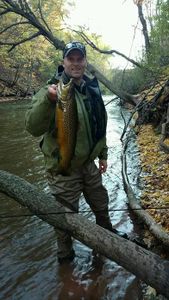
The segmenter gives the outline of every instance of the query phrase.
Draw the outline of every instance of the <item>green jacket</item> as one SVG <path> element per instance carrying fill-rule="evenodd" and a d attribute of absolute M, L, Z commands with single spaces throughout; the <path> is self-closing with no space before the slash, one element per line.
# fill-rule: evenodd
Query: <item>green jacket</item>
<path fill-rule="evenodd" d="M 57 169 L 59 160 L 59 148 L 57 142 L 57 131 L 55 127 L 55 104 L 50 102 L 47 95 L 48 93 L 48 87 L 51 83 L 51 80 L 50 83 L 40 89 L 38 93 L 33 96 L 32 102 L 27 112 L 25 118 L 25 123 L 27 131 L 31 133 L 34 137 L 43 136 L 40 145 L 42 151 L 44 155 L 45 162 L 45 166 L 48 171 L 53 171 L 57 173 Z M 81 93 L 75 88 L 75 97 L 77 109 L 78 121 L 79 125 L 78 127 L 76 143 L 74 156 L 71 162 L 71 168 L 73 169 L 82 165 L 87 161 L 91 161 L 98 157 L 98 158 L 107 160 L 106 134 L 99 138 L 94 143 L 93 140 L 90 119 L 90 115 L 85 106 L 86 96 Z M 96 81 L 94 81 L 95 86 L 94 89 L 95 90 L 97 86 Z M 107 124 L 107 114 L 105 119 Z M 106 114 L 104 110 L 102 114 Z"/>

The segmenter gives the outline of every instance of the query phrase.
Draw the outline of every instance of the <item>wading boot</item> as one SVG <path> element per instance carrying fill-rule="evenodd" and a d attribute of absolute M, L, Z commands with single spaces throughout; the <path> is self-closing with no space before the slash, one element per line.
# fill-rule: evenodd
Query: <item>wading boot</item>
<path fill-rule="evenodd" d="M 96 224 L 97 224 L 106 229 L 107 229 L 112 232 L 116 234 L 121 237 L 126 238 L 124 239 L 129 239 L 128 235 L 125 233 L 121 231 L 119 231 L 113 228 L 111 223 L 110 218 L 107 211 L 101 211 L 96 213 L 95 212 L 96 220 Z"/>

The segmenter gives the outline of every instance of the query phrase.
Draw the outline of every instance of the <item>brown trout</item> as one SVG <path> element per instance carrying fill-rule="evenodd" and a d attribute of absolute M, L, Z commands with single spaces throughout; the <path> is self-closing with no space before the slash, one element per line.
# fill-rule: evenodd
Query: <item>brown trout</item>
<path fill-rule="evenodd" d="M 73 80 L 71 79 L 68 83 L 64 85 L 61 81 L 59 82 L 58 87 L 58 100 L 56 104 L 56 120 L 57 138 L 57 142 L 59 146 L 59 150 L 60 154 L 59 159 L 59 172 L 63 175 L 67 175 L 69 174 L 69 170 L 70 164 L 74 154 L 75 146 L 76 142 L 77 120 L 76 104 L 73 91 Z"/>

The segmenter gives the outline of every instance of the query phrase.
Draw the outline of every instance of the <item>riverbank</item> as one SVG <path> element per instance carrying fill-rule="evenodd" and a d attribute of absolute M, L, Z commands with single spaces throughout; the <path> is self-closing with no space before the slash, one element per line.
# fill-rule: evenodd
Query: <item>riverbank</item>
<path fill-rule="evenodd" d="M 147 110 L 145 109 L 142 113 L 143 117 L 140 121 L 144 120 L 141 125 L 136 126 L 137 138 L 137 143 L 139 148 L 142 173 L 141 173 L 144 189 L 140 199 L 142 205 L 159 225 L 169 234 L 169 163 L 169 139 L 168 132 L 165 133 L 165 139 L 161 140 L 164 134 L 164 128 L 162 132 L 162 127 L 166 124 L 168 117 L 165 113 L 169 104 L 168 103 L 169 92 L 168 83 L 168 76 L 163 76 L 154 86 L 147 89 L 142 92 L 142 95 L 147 102 Z M 149 115 L 146 114 L 149 109 L 150 111 Z M 146 108 L 145 101 L 144 103 Z M 147 121 L 145 118 L 146 115 Z"/>
<path fill-rule="evenodd" d="M 168 235 L 169 233 L 169 163 L 169 153 L 167 153 L 162 149 L 160 145 L 161 139 L 161 133 L 158 128 L 149 122 L 140 126 L 136 126 L 136 133 L 137 131 L 136 139 L 140 154 L 141 173 L 140 175 L 143 187 L 143 190 L 140 198 L 140 202 L 142 206 L 149 214 L 154 220 Z M 159 255 L 163 258 L 168 260 L 169 256 L 168 249 L 164 248 L 163 243 L 161 243 L 145 228 L 143 236 L 144 241 L 151 250 Z M 164 81 L 164 79 L 152 88 L 152 87 L 148 90 L 142 92 L 143 98 L 146 94 L 146 98 L 149 102 L 156 97 L 163 86 L 165 82 L 168 82 L 166 77 Z M 143 287 L 144 300 L 163 300 L 165 299 L 162 295 L 157 295 L 156 291 L 153 288 L 145 286 L 145 290 Z M 169 147 L 169 138 L 165 138 L 165 144 Z"/>
<path fill-rule="evenodd" d="M 140 159 L 142 171 L 142 180 L 144 184 L 144 189 L 140 199 L 142 207 L 152 216 L 156 223 L 162 226 L 162 229 L 169 233 L 169 164 L 168 166 L 169 158 L 169 154 L 164 153 L 159 146 L 160 139 L 160 135 L 156 133 L 151 124 L 147 125 L 144 125 L 141 127 L 137 136 L 137 141 L 140 152 Z M 145 229 L 144 234 L 144 240 L 148 247 L 160 255 L 165 259 L 169 259 L 169 255 L 168 250 L 164 248 L 162 244 L 155 239 L 148 230 Z M 156 291 L 152 288 L 146 286 L 144 290 L 144 300 L 165 300 L 164 296 L 157 295 Z"/>
<path fill-rule="evenodd" d="M 163 227 L 165 231 L 169 233 L 169 164 L 169 155 L 160 149 L 160 134 L 156 133 L 151 125 L 145 125 L 141 127 L 141 128 L 137 137 L 137 140 L 140 151 L 140 157 L 142 169 L 144 185 L 144 190 L 141 196 L 141 202 L 144 208 L 148 209 L 149 214 L 155 219 L 157 223 Z M 154 207 L 156 209 L 151 209 Z"/>

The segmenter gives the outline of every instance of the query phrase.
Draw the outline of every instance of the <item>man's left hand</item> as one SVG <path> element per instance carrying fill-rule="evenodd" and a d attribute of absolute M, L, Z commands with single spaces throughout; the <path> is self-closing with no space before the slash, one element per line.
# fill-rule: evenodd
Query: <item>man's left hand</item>
<path fill-rule="evenodd" d="M 107 168 L 107 160 L 101 160 L 100 158 L 99 163 L 99 170 L 101 174 L 106 172 Z"/>

